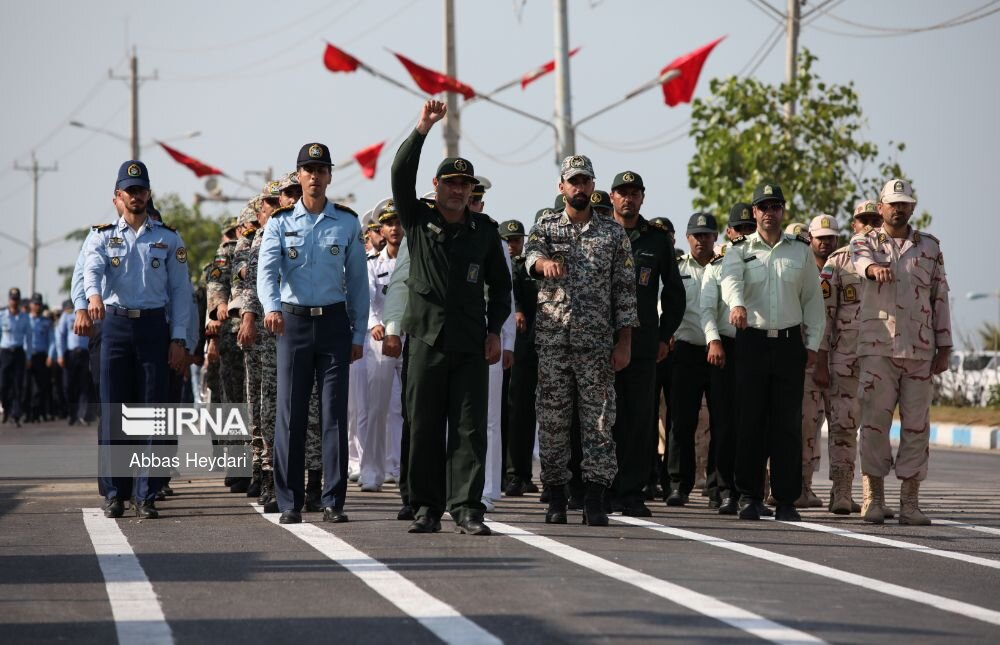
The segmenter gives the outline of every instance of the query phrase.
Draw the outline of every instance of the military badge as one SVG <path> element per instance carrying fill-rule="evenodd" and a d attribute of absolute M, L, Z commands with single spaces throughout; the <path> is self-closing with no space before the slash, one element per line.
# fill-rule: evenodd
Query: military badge
<path fill-rule="evenodd" d="M 585 167 L 586 163 L 582 156 L 573 156 L 570 161 L 570 166 L 574 168 L 581 168 Z"/>
<path fill-rule="evenodd" d="M 904 192 L 905 189 L 903 181 L 897 180 L 893 186 L 893 192 L 898 193 Z"/>
<path fill-rule="evenodd" d="M 825 279 L 821 281 L 822 294 L 824 299 L 830 298 L 832 292 L 831 287 L 829 281 Z"/>
<path fill-rule="evenodd" d="M 477 283 L 478 281 L 480 270 L 480 265 L 473 263 L 471 263 L 468 268 L 467 275 L 467 282 L 473 283 Z"/>
<path fill-rule="evenodd" d="M 921 235 L 920 235 L 919 231 L 914 231 L 913 234 L 913 243 L 915 244 L 919 244 L 921 239 Z"/>
<path fill-rule="evenodd" d="M 160 260 L 157 258 L 153 258 L 152 262 L 151 260 L 151 265 L 153 269 L 159 268 L 160 264 Z"/>
<path fill-rule="evenodd" d="M 465 161 L 461 159 L 456 159 L 454 163 L 454 167 L 457 171 L 461 172 L 465 172 L 467 169 L 467 165 Z"/>
<path fill-rule="evenodd" d="M 108 244 L 109 247 L 119 247 L 123 246 L 124 242 L 123 238 L 119 237 L 113 237 L 109 239 Z"/>
<path fill-rule="evenodd" d="M 821 226 L 824 228 L 830 228 L 830 222 L 829 218 L 825 217 L 824 216 L 821 220 Z"/>
<path fill-rule="evenodd" d="M 518 227 L 516 222 L 511 221 L 510 223 L 509 221 L 506 227 L 509 232 L 514 232 L 518 230 Z"/>
<path fill-rule="evenodd" d="M 601 199 L 601 197 L 598 193 L 594 192 L 595 193 L 592 193 L 590 197 L 590 201 L 592 204 L 596 204 L 600 203 Z"/>
<path fill-rule="evenodd" d="M 121 258 L 116 256 L 111 258 L 111 263 L 113 267 L 118 267 L 121 263 Z"/>
<path fill-rule="evenodd" d="M 741 213 L 740 218 L 741 221 L 746 220 L 750 220 L 751 218 L 750 212 L 748 208 L 743 208 Z"/>
<path fill-rule="evenodd" d="M 856 287 L 852 285 L 846 285 L 843 289 L 843 295 L 845 303 L 852 303 L 858 301 L 857 291 Z"/>
<path fill-rule="evenodd" d="M 186 263 L 187 257 L 187 252 L 185 247 L 180 247 L 175 251 L 175 256 L 178 262 L 182 263 Z"/>
<path fill-rule="evenodd" d="M 137 164 L 130 164 L 127 170 L 128 177 L 141 177 L 141 167 Z"/>
<path fill-rule="evenodd" d="M 629 268 L 633 268 L 634 266 L 634 262 L 632 257 L 630 256 L 629 256 L 625 258 L 624 263 L 624 267 Z"/>
<path fill-rule="evenodd" d="M 295 259 L 298 257 L 298 253 L 297 249 L 293 247 L 288 250 L 288 257 L 291 259 Z"/>
<path fill-rule="evenodd" d="M 217 279 L 221 277 L 221 270 L 218 268 L 213 268 L 210 273 L 210 277 L 213 279 Z"/>
<path fill-rule="evenodd" d="M 329 250 L 330 254 L 335 256 L 340 254 L 340 249 L 339 245 L 334 244 L 330 246 Z"/>
<path fill-rule="evenodd" d="M 648 286 L 651 275 L 652 270 L 648 267 L 641 267 L 640 269 L 638 281 L 640 286 Z"/>
<path fill-rule="evenodd" d="M 625 172 L 622 176 L 622 181 L 626 183 L 631 183 L 635 181 L 635 177 L 633 173 L 629 172 Z"/>
<path fill-rule="evenodd" d="M 566 260 L 564 255 L 560 253 L 555 253 L 550 259 L 560 265 L 565 265 Z"/>
<path fill-rule="evenodd" d="M 705 216 L 704 215 L 700 215 L 697 220 L 697 225 L 700 226 L 707 226 L 707 220 Z"/>
<path fill-rule="evenodd" d="M 308 154 L 310 158 L 321 158 L 323 155 L 323 150 L 321 145 L 317 144 L 312 144 L 308 150 Z"/>
<path fill-rule="evenodd" d="M 763 194 L 766 195 L 771 195 L 773 194 L 773 190 L 772 186 L 768 185 L 765 185 L 763 189 Z"/>

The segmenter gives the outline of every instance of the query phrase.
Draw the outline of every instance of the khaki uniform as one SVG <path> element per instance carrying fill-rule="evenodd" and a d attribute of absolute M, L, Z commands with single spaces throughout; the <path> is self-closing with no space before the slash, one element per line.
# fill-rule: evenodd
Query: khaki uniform
<path fill-rule="evenodd" d="M 543 483 L 549 487 L 560 486 L 569 482 L 570 432 L 575 407 L 579 417 L 583 452 L 581 467 L 584 481 L 608 487 L 617 473 L 615 444 L 612 435 L 616 410 L 614 375 L 610 362 L 616 329 L 637 326 L 636 299 L 636 275 L 631 245 L 624 229 L 611 219 L 594 215 L 586 224 L 573 224 L 565 211 L 542 216 L 532 229 L 525 246 L 526 268 L 539 282 L 536 338 L 539 360 L 537 411 Z M 566 274 L 562 279 L 546 280 L 533 270 L 539 258 L 565 262 Z"/>
<path fill-rule="evenodd" d="M 893 272 L 894 282 L 884 283 L 868 282 L 862 294 L 858 348 L 860 364 L 861 449 L 863 474 L 884 478 L 894 468 L 898 479 L 926 479 L 929 453 L 929 407 L 932 395 L 931 365 L 936 349 L 952 347 L 948 287 L 939 240 L 911 228 L 906 238 L 896 241 L 880 228 L 854 236 L 850 242 L 851 259 L 859 275 L 863 276 L 871 265 L 889 266 Z M 900 411 L 901 429 L 898 453 L 893 460 L 889 434 L 897 403 Z"/>

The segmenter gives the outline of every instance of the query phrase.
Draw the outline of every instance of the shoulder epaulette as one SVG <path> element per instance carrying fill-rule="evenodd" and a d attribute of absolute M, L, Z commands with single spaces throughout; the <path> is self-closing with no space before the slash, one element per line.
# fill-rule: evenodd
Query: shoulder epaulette
<path fill-rule="evenodd" d="M 419 201 L 423 203 L 429 208 L 435 208 L 436 206 L 436 200 L 429 199 L 425 198 L 420 198 Z"/>
<path fill-rule="evenodd" d="M 168 224 L 161 222 L 160 221 L 160 225 L 164 228 L 171 231 L 176 233 L 177 229 L 174 227 Z"/>
<path fill-rule="evenodd" d="M 875 229 L 870 225 L 866 225 L 860 232 L 859 234 L 866 235 Z"/>
<path fill-rule="evenodd" d="M 830 257 L 833 257 L 834 255 L 843 254 L 849 253 L 850 249 L 849 245 L 845 245 L 845 246 L 839 248 L 833 252 L 831 253 Z"/>
<path fill-rule="evenodd" d="M 745 235 L 741 235 L 732 241 L 732 245 L 737 245 L 742 243 L 746 241 L 747 237 Z"/>
<path fill-rule="evenodd" d="M 280 216 L 291 212 L 295 209 L 293 205 L 289 205 L 287 206 L 281 207 L 272 212 L 270 217 Z"/>
<path fill-rule="evenodd" d="M 366 256 L 368 262 L 376 260 L 379 256 L 379 254 L 376 254 L 378 253 Z"/>
<path fill-rule="evenodd" d="M 940 240 L 935 236 L 925 232 L 919 231 L 914 231 L 914 241 L 919 243 L 919 239 L 923 237 L 929 238 L 931 240 L 940 245 Z"/>
<path fill-rule="evenodd" d="M 343 204 L 338 203 L 334 203 L 335 207 L 346 212 L 350 214 L 356 218 L 360 219 L 358 213 L 349 207 Z"/>
<path fill-rule="evenodd" d="M 92 229 L 95 231 L 103 231 L 114 227 L 114 223 L 107 223 L 103 224 L 92 225 Z"/>
<path fill-rule="evenodd" d="M 494 226 L 498 228 L 499 228 L 499 222 L 490 216 L 485 214 L 482 215 Z"/>
<path fill-rule="evenodd" d="M 808 245 L 812 244 L 811 243 L 811 240 L 804 235 L 802 234 L 796 234 L 795 239 Z"/>
<path fill-rule="evenodd" d="M 725 256 L 724 254 L 720 253 L 721 254 L 717 254 L 710 260 L 710 264 L 714 265 L 719 263 L 723 261 Z"/>

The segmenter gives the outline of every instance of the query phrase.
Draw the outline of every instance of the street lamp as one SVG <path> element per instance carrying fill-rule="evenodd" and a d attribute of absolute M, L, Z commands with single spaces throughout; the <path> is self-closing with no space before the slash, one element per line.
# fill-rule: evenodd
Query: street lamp
<path fill-rule="evenodd" d="M 117 132 L 110 130 L 85 124 L 76 120 L 68 122 L 70 126 L 97 133 L 103 134 L 127 143 L 131 141 L 129 138 Z M 140 148 L 155 144 L 159 141 L 167 142 L 194 138 L 201 135 L 201 131 L 195 130 L 185 134 L 177 135 L 171 137 L 143 142 L 140 146 Z"/>

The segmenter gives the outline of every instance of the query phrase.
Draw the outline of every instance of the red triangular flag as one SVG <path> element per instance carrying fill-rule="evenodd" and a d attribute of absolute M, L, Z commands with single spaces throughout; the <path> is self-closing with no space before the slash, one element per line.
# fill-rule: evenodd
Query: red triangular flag
<path fill-rule="evenodd" d="M 192 170 L 197 178 L 214 175 L 225 175 L 225 173 L 219 169 L 208 165 L 173 148 L 161 142 L 157 142 L 174 160 Z"/>
<path fill-rule="evenodd" d="M 375 175 L 377 160 L 384 145 L 385 141 L 379 143 L 365 148 L 354 153 L 353 157 L 361 167 L 361 171 L 364 176 L 369 179 L 373 179 Z"/>
<path fill-rule="evenodd" d="M 551 60 L 540 67 L 522 76 L 521 81 L 522 90 L 529 84 L 540 77 L 552 72 L 555 68 L 555 60 Z M 581 47 L 578 47 L 571 50 L 568 54 L 570 58 L 580 51 Z"/>
<path fill-rule="evenodd" d="M 670 70 L 676 69 L 680 72 L 680 76 L 674 78 L 662 85 L 665 103 L 672 107 L 682 103 L 690 103 L 702 68 L 708 55 L 713 49 L 726 36 L 724 36 L 696 50 L 677 58 L 661 70 L 661 75 Z"/>
<path fill-rule="evenodd" d="M 344 51 L 339 49 L 328 43 L 324 55 L 324 64 L 327 69 L 332 72 L 354 72 L 360 65 L 360 61 Z"/>
<path fill-rule="evenodd" d="M 444 92 L 452 92 L 459 93 L 467 100 L 475 97 L 475 91 L 469 86 L 462 83 L 456 79 L 419 65 L 397 53 L 393 52 L 410 74 L 417 85 L 425 92 L 432 95 Z"/>

